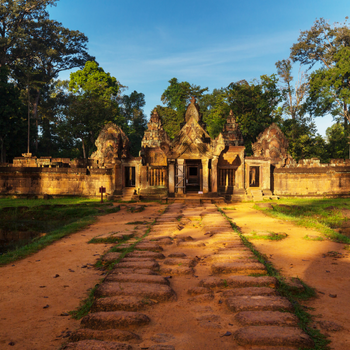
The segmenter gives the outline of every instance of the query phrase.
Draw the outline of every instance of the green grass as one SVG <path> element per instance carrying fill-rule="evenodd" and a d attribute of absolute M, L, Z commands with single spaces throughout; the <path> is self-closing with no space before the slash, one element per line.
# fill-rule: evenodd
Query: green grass
<path fill-rule="evenodd" d="M 11 263 L 15 261 L 26 257 L 35 253 L 56 241 L 70 234 L 78 231 L 95 222 L 95 217 L 101 215 L 119 211 L 121 207 L 113 207 L 110 203 L 102 204 L 95 200 L 87 200 L 84 198 L 70 198 L 47 200 L 32 200 L 0 198 L 0 226 L 2 233 L 6 240 L 0 247 L 0 266 Z"/>
<path fill-rule="evenodd" d="M 258 235 L 257 232 L 253 231 L 248 235 L 245 235 L 245 238 L 249 240 L 261 240 L 278 241 L 282 240 L 288 237 L 289 236 L 285 233 L 281 233 L 269 232 L 268 231 L 266 235 Z"/>
<path fill-rule="evenodd" d="M 297 225 L 314 229 L 321 233 L 326 238 L 335 242 L 340 243 L 350 244 L 350 238 L 343 234 L 337 232 L 333 229 L 339 228 L 347 220 L 346 216 L 342 214 L 342 209 L 346 209 L 350 211 L 350 200 L 341 198 L 333 199 L 324 198 L 322 199 L 306 199 L 294 198 L 292 199 L 282 199 L 278 201 L 273 201 L 269 202 L 273 205 L 273 209 L 254 207 L 255 209 L 260 210 L 269 215 L 278 219 L 290 221 Z"/>
<path fill-rule="evenodd" d="M 230 223 L 233 230 L 240 235 L 243 243 L 246 247 L 250 249 L 257 258 L 260 263 L 264 264 L 269 276 L 275 277 L 277 279 L 278 283 L 277 289 L 280 294 L 288 299 L 292 304 L 294 309 L 294 313 L 298 318 L 299 322 L 298 323 L 300 328 L 312 338 L 314 345 L 313 350 L 330 350 L 329 344 L 330 342 L 318 329 L 314 329 L 311 325 L 313 320 L 312 316 L 306 312 L 304 307 L 298 301 L 316 297 L 316 291 L 312 288 L 306 285 L 303 281 L 299 280 L 304 287 L 303 291 L 296 290 L 293 286 L 287 283 L 286 281 L 267 259 L 268 258 L 256 250 L 253 244 L 248 241 L 242 234 L 238 226 L 219 208 L 218 209 L 222 214 Z M 303 348 L 300 350 L 311 350 L 311 348 Z"/>

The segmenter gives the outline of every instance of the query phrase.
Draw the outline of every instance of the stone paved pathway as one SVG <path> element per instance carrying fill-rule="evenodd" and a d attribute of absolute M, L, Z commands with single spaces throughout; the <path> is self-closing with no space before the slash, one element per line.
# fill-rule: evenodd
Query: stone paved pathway
<path fill-rule="evenodd" d="M 95 293 L 96 298 L 90 314 L 82 319 L 80 329 L 73 333 L 65 349 L 76 350 L 114 350 L 127 349 L 144 350 L 230 349 L 253 350 L 289 350 L 313 346 L 312 341 L 297 325 L 298 321 L 292 312 L 293 307 L 288 300 L 278 295 L 275 289 L 277 281 L 267 275 L 265 268 L 243 244 L 225 217 L 211 204 L 193 207 L 182 204 L 171 204 L 163 215 L 157 217 L 156 222 L 147 238 L 137 245 L 135 251 L 129 254 L 117 264 Z M 105 259 L 110 261 L 119 257 L 119 253 L 110 253 Z"/>

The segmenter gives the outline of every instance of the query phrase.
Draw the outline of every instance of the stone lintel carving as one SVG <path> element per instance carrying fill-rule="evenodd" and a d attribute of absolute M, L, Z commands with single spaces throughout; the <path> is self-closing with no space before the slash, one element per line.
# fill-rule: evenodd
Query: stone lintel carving
<path fill-rule="evenodd" d="M 252 146 L 254 157 L 259 158 L 267 158 L 271 160 L 271 164 L 277 165 L 282 163 L 284 164 L 286 160 L 291 158 L 287 152 L 288 146 L 288 141 L 285 136 L 277 125 L 273 123 L 258 136 L 257 141 Z"/>
<path fill-rule="evenodd" d="M 92 154 L 91 158 L 98 162 L 98 166 L 109 165 L 114 164 L 116 159 L 127 158 L 129 157 L 129 139 L 120 127 L 111 122 L 109 122 L 104 126 L 99 135 L 95 143 L 97 151 Z"/>

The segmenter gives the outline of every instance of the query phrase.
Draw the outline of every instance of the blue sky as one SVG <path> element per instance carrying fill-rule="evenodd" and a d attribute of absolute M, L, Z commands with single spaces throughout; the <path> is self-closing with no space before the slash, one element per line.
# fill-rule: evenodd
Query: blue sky
<path fill-rule="evenodd" d="M 301 30 L 309 30 L 317 18 L 323 17 L 331 22 L 343 22 L 350 11 L 350 1 L 340 0 L 333 2 L 321 0 L 297 0 L 291 1 L 253 0 L 244 2 L 233 0 L 201 0 L 179 0 L 175 1 L 145 0 L 124 1 L 116 0 L 102 0 L 98 2 L 90 0 L 59 0 L 56 7 L 50 9 L 51 18 L 57 20 L 70 29 L 82 31 L 89 39 L 89 51 L 96 59 L 102 68 L 128 87 L 127 94 L 135 90 L 144 93 L 146 101 L 145 112 L 148 117 L 155 105 L 162 104 L 159 98 L 168 85 L 168 81 L 174 77 L 202 87 L 208 87 L 211 92 L 215 88 L 226 87 L 232 82 L 244 79 L 250 81 L 263 75 L 276 73 L 275 62 L 289 56 L 291 46 L 296 43 Z M 319 132 L 324 135 L 325 129 L 332 124 L 332 117 L 316 118 Z M 69 79 L 69 72 L 62 72 L 60 79 Z"/>

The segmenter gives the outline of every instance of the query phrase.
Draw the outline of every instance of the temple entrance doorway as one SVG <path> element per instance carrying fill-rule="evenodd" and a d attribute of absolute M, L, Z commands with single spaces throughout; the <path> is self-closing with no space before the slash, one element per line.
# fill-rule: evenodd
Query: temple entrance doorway
<path fill-rule="evenodd" d="M 135 187 L 135 178 L 136 180 L 135 171 L 135 167 L 125 167 L 125 187 Z"/>
<path fill-rule="evenodd" d="M 201 160 L 186 160 L 186 192 L 194 192 L 199 193 L 197 192 L 202 191 L 202 171 Z"/>

